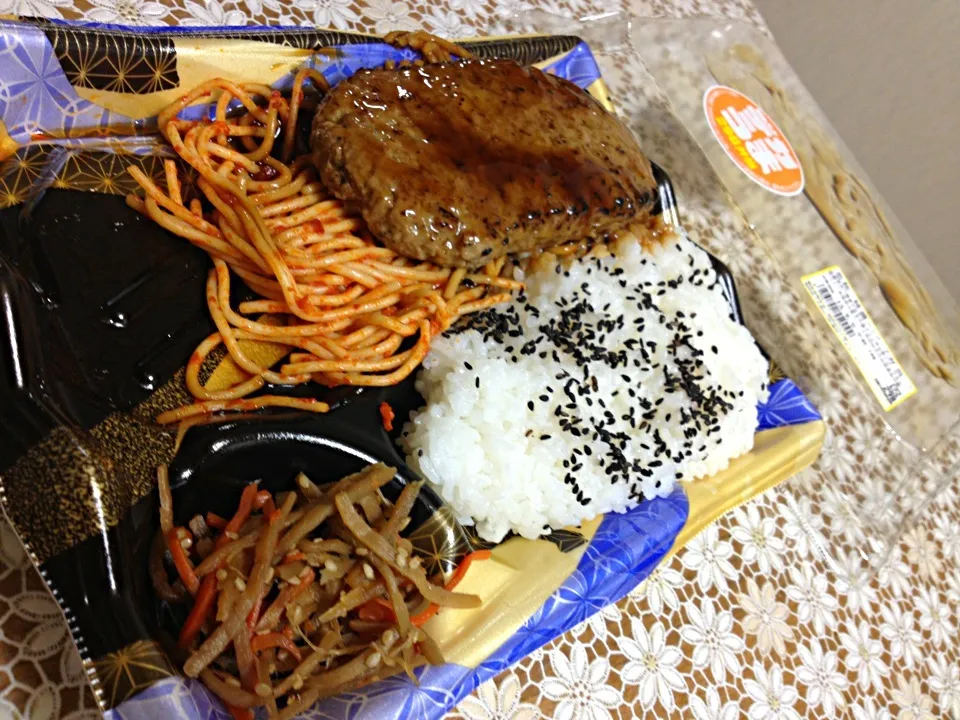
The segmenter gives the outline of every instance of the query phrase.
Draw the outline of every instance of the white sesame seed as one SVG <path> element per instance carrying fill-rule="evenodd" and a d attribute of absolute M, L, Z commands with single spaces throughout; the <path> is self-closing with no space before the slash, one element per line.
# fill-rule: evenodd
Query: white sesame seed
<path fill-rule="evenodd" d="M 371 669 L 376 667 L 380 664 L 381 660 L 381 654 L 375 651 L 368 656 L 365 662 L 366 666 Z"/>
<path fill-rule="evenodd" d="M 244 592 L 246 588 L 246 583 L 239 577 L 234 579 L 234 584 L 238 591 Z"/>
<path fill-rule="evenodd" d="M 338 570 L 339 566 L 335 561 L 331 559 L 327 559 L 324 563 L 324 568 L 329 571 L 334 572 Z"/>
<path fill-rule="evenodd" d="M 363 563 L 363 571 L 365 576 L 368 580 L 372 580 L 376 577 L 373 568 L 367 563 Z"/>
<path fill-rule="evenodd" d="M 226 580 L 228 576 L 228 572 L 224 569 L 218 569 L 215 576 L 218 581 L 222 582 Z"/>
<path fill-rule="evenodd" d="M 299 576 L 292 576 L 288 578 L 287 577 L 287 582 L 292 585 L 297 585 L 301 582 Z"/>
<path fill-rule="evenodd" d="M 272 689 L 270 685 L 266 683 L 260 682 L 255 687 L 255 691 L 258 696 L 262 697 L 266 697 L 272 694 Z"/>
<path fill-rule="evenodd" d="M 363 557 L 368 555 L 368 550 L 364 547 L 359 547 L 357 548 L 356 549 L 356 555 Z"/>

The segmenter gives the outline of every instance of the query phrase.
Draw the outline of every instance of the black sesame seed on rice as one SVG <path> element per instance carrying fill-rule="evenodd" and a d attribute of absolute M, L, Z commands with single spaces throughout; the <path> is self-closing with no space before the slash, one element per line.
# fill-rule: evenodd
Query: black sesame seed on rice
<path fill-rule="evenodd" d="M 671 272 L 682 274 L 656 276 L 658 263 L 638 281 L 608 259 L 593 258 L 578 272 L 556 265 L 557 279 L 548 282 L 570 289 L 549 299 L 521 293 L 519 303 L 493 308 L 462 319 L 447 333 L 452 336 L 474 328 L 488 346 L 500 346 L 500 353 L 518 369 L 541 367 L 562 384 L 555 389 L 541 380 L 539 394 L 524 401 L 532 413 L 537 399 L 553 412 L 538 414 L 528 434 L 539 442 L 565 443 L 564 457 L 557 458 L 557 481 L 562 477 L 578 504 L 602 513 L 608 486 L 636 501 L 647 493 L 668 491 L 674 477 L 683 478 L 682 465 L 688 458 L 700 463 L 714 451 L 712 445 L 721 442 L 721 422 L 744 396 L 743 390 L 721 386 L 702 362 L 703 351 L 691 344 L 708 328 L 708 321 L 692 322 L 698 315 L 688 306 L 678 311 L 664 295 L 691 284 L 716 287 L 717 298 L 722 291 L 712 270 L 694 266 L 709 263 L 694 246 L 682 246 Z M 460 361 L 469 372 L 478 366 L 474 384 L 480 388 L 480 376 L 488 377 L 478 357 Z M 542 525 L 556 527 L 566 523 L 550 516 Z M 487 395 L 499 395 L 489 382 Z M 715 346 L 710 346 L 713 353 L 728 358 Z M 610 301 L 619 285 L 620 299 Z M 596 484 L 599 476 L 608 479 L 602 486 Z M 598 292 L 596 282 L 609 286 Z M 664 423 L 671 427 L 661 435 Z M 668 396 L 671 401 L 659 412 Z M 713 310 L 702 314 L 716 317 Z"/>

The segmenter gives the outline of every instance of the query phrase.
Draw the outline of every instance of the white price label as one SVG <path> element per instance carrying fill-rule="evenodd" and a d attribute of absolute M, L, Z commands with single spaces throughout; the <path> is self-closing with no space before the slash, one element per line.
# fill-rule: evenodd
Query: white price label
<path fill-rule="evenodd" d="M 857 366 L 875 396 L 885 411 L 889 411 L 916 393 L 916 387 L 899 364 L 840 268 L 833 266 L 801 278 L 802 283 Z"/>

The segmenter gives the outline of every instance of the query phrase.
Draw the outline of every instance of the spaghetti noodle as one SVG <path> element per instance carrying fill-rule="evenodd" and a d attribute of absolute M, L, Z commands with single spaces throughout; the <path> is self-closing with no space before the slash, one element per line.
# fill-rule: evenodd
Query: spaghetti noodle
<path fill-rule="evenodd" d="M 306 92 L 311 86 L 321 94 L 328 86 L 322 75 L 309 68 L 297 71 L 289 100 L 265 85 L 213 79 L 198 86 L 158 114 L 159 130 L 195 176 L 194 186 L 207 203 L 184 199 L 184 170 L 173 160 L 164 161 L 165 190 L 135 166 L 128 169 L 145 194 L 127 196 L 128 205 L 207 252 L 215 263 L 207 279 L 206 300 L 217 331 L 201 342 L 186 366 L 186 385 L 197 402 L 159 415 L 158 422 L 166 424 L 217 412 L 279 406 L 324 412 L 329 406 L 317 400 L 268 394 L 248 398 L 268 384 L 286 386 L 314 381 L 326 385 L 386 386 L 400 382 L 418 367 L 434 338 L 462 316 L 508 300 L 521 283 L 503 276 L 504 261 L 491 262 L 479 273 L 410 260 L 375 242 L 338 199 L 330 197 L 318 180 L 308 156 L 296 156 L 298 115 L 309 104 Z M 247 378 L 223 390 L 207 390 L 199 379 L 204 360 L 221 345 Z M 389 39 L 394 43 L 422 49 L 428 61 L 447 58 L 459 49 L 448 43 L 412 32 Z M 241 340 L 285 345 L 289 355 L 279 369 L 263 366 L 246 352 Z M 260 297 L 232 306 L 229 292 L 234 274 Z M 189 120 L 178 117 L 189 105 L 214 101 L 212 119 Z M 230 114 L 233 105 L 243 106 L 241 115 Z"/>

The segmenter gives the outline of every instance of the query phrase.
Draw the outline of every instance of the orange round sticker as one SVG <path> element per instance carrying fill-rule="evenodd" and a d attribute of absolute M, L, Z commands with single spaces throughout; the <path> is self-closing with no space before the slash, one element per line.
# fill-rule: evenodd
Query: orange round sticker
<path fill-rule="evenodd" d="M 757 104 L 741 93 L 729 87 L 717 85 L 706 90 L 703 101 L 705 115 L 714 135 L 725 152 L 748 177 L 762 187 L 774 193 L 786 196 L 796 195 L 803 191 L 804 177 L 799 158 L 782 132 L 773 121 Z"/>

